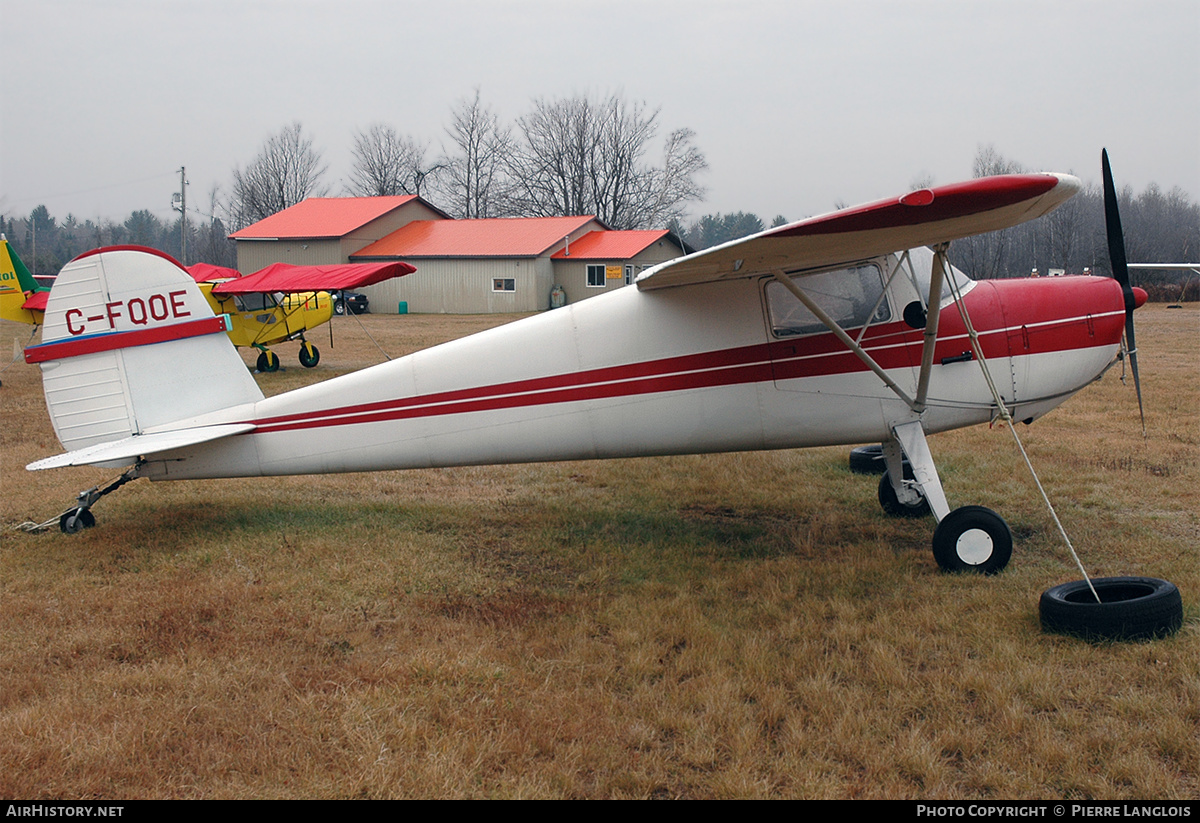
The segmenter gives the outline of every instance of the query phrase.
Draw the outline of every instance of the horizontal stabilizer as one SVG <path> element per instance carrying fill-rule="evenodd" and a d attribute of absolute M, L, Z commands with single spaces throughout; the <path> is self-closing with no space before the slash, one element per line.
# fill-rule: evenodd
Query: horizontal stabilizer
<path fill-rule="evenodd" d="M 26 466 L 27 470 L 38 470 L 74 466 L 105 464 L 134 460 L 140 457 L 204 443 L 253 430 L 255 426 L 249 423 L 206 426 L 145 434 L 137 434 L 116 441 L 94 445 L 36 461 Z"/>

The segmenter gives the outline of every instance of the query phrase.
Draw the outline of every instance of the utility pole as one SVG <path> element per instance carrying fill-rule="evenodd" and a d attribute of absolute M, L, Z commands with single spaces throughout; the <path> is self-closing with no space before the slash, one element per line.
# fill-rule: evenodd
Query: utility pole
<path fill-rule="evenodd" d="M 185 267 L 187 264 L 186 241 L 187 229 L 186 206 L 186 168 L 181 166 L 180 173 L 181 177 L 180 192 L 172 197 L 172 208 L 180 212 L 181 216 L 181 261 Z"/>

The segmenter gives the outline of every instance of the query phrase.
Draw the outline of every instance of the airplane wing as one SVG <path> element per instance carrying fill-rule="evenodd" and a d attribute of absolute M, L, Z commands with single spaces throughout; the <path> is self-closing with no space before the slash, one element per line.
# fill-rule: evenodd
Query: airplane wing
<path fill-rule="evenodd" d="M 123 461 L 130 461 L 142 456 L 212 441 L 253 430 L 255 426 L 249 423 L 239 423 L 196 427 L 153 433 L 137 434 L 115 441 L 94 445 L 36 461 L 26 466 L 27 470 L 38 470 L 71 466 L 93 465 Z"/>
<path fill-rule="evenodd" d="M 649 290 L 758 275 L 783 269 L 792 271 L 836 265 L 921 246 L 931 246 L 972 235 L 1006 228 L 1040 217 L 1080 190 L 1080 181 L 1073 176 L 1043 173 L 997 176 L 915 191 L 904 196 L 846 209 L 772 229 L 661 264 L 637 277 L 637 288 Z"/>
<path fill-rule="evenodd" d="M 278 292 L 291 293 L 356 289 L 415 272 L 416 268 L 408 263 L 396 261 L 381 263 L 318 265 L 298 265 L 283 263 L 272 264 L 252 274 L 217 285 L 212 291 L 217 295 Z"/>

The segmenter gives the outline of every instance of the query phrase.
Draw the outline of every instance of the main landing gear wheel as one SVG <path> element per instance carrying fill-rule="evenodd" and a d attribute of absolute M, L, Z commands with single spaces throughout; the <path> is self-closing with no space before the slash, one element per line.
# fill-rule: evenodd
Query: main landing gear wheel
<path fill-rule="evenodd" d="M 1085 580 L 1072 581 L 1050 588 L 1042 594 L 1039 604 L 1040 619 L 1044 631 L 1078 636 L 1088 639 L 1123 640 L 1141 640 L 1172 634 L 1182 626 L 1183 606 L 1178 588 L 1169 581 L 1145 577 L 1113 577 L 1093 579 L 1091 583 L 1100 599 L 1099 603 Z"/>
<path fill-rule="evenodd" d="M 883 448 L 881 444 L 871 444 L 853 448 L 850 453 L 849 460 L 849 468 L 853 473 L 864 474 L 878 474 L 887 471 L 883 453 Z M 909 462 L 905 456 L 903 463 L 907 470 Z"/>
<path fill-rule="evenodd" d="M 933 554 L 938 564 L 944 571 L 953 572 L 971 571 L 983 574 L 994 574 L 1005 568 L 1011 558 L 1012 548 L 1011 532 L 1006 522 L 996 512 L 981 506 L 965 506 L 952 511 L 938 524 L 933 536 Z"/>
<path fill-rule="evenodd" d="M 310 343 L 304 341 L 299 353 L 299 361 L 302 366 L 306 368 L 310 368 L 314 367 L 319 363 L 320 355 L 319 350 Z"/>
<path fill-rule="evenodd" d="M 266 350 L 261 352 L 257 360 L 256 367 L 259 372 L 267 373 L 277 371 L 281 365 L 278 356 L 272 351 Z"/>
<path fill-rule="evenodd" d="M 91 528 L 95 526 L 96 522 L 94 515 L 87 509 L 77 509 L 64 513 L 60 518 L 59 523 L 61 531 L 66 534 L 76 534 L 86 528 Z"/>
<path fill-rule="evenodd" d="M 927 499 L 923 495 L 916 503 L 910 504 L 903 503 L 899 500 L 891 482 L 890 473 L 885 470 L 880 480 L 878 492 L 878 499 L 885 514 L 892 517 L 919 518 L 930 514 L 931 510 Z M 904 474 L 906 480 L 914 479 L 911 467 L 905 465 Z"/>

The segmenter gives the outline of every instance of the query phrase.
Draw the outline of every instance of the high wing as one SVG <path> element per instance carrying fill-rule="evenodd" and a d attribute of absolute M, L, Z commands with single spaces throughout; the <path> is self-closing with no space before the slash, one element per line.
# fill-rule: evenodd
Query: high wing
<path fill-rule="evenodd" d="M 397 261 L 381 263 L 318 265 L 299 265 L 283 263 L 274 263 L 252 274 L 219 284 L 213 288 L 213 293 L 220 295 L 259 293 L 294 293 L 356 289 L 415 272 L 417 268 L 407 263 Z"/>
<path fill-rule="evenodd" d="M 850 262 L 919 246 L 933 246 L 964 237 L 1006 228 L 1031 220 L 1052 210 L 1081 189 L 1079 179 L 1069 175 L 1043 173 L 991 177 L 911 192 L 903 196 L 830 213 L 779 227 L 663 263 L 643 273 L 635 283 L 642 291 L 739 278 L 784 270 L 792 272 Z"/>

